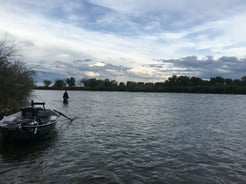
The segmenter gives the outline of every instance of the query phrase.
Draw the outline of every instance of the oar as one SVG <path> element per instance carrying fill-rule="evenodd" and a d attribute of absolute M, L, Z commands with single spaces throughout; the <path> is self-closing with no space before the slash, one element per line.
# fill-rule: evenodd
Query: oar
<path fill-rule="evenodd" d="M 56 112 L 62 116 L 63 116 L 71 121 L 75 120 L 67 116 L 61 112 L 58 111 L 54 109 L 55 113 Z"/>

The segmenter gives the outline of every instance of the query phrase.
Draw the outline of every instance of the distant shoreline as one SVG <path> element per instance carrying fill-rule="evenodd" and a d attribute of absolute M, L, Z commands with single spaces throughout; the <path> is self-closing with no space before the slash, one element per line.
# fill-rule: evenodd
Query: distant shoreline
<path fill-rule="evenodd" d="M 209 80 L 205 80 L 198 77 L 180 76 L 173 75 L 173 76 L 162 82 L 154 82 L 156 83 L 148 82 L 137 82 L 133 81 L 121 82 L 117 82 L 116 80 L 104 79 L 105 80 L 93 78 L 88 79 L 84 79 L 79 82 L 80 86 L 77 86 L 75 78 L 71 77 L 66 79 L 60 80 L 56 80 L 52 86 L 52 81 L 48 80 L 44 80 L 44 86 L 36 86 L 35 89 L 40 89 L 63 90 L 77 90 L 100 91 L 116 91 L 139 92 L 158 92 L 189 93 L 228 94 L 246 94 L 246 76 L 241 77 L 241 79 L 235 79 L 223 78 L 219 76 L 210 78 Z"/>
<path fill-rule="evenodd" d="M 230 87 L 225 87 L 221 88 L 217 87 L 168 87 L 164 89 L 158 90 L 134 90 L 126 89 L 122 90 L 118 89 L 102 89 L 98 88 L 78 87 L 64 87 L 60 88 L 54 87 L 50 87 L 39 86 L 32 88 L 35 90 L 62 90 L 81 91 L 104 91 L 127 92 L 151 92 L 156 93 L 154 92 L 161 93 L 192 93 L 211 94 L 242 94 L 242 95 L 246 94 L 246 87 L 236 88 L 237 89 Z"/>

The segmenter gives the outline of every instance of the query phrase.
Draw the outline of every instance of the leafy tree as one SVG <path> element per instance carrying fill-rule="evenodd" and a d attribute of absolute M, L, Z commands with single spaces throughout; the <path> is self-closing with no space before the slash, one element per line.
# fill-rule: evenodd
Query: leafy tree
<path fill-rule="evenodd" d="M 137 83 L 133 81 L 127 81 L 127 85 L 126 83 L 127 89 L 132 91 L 136 90 Z"/>
<path fill-rule="evenodd" d="M 154 84 L 149 82 L 147 83 L 145 83 L 145 87 L 146 91 L 154 91 Z"/>
<path fill-rule="evenodd" d="M 193 86 L 203 85 L 203 80 L 201 78 L 195 77 L 191 77 L 190 80 L 190 85 Z"/>
<path fill-rule="evenodd" d="M 34 72 L 27 67 L 22 60 L 23 58 L 18 55 L 16 47 L 15 42 L 6 36 L 0 39 L 0 90 L 0 111 L 5 111 L 1 109 L 9 109 L 10 113 L 17 111 L 27 100 L 31 92 L 34 85 L 33 76 Z"/>
<path fill-rule="evenodd" d="M 117 81 L 113 80 L 105 79 L 104 82 L 104 86 L 108 89 L 115 90 L 117 87 Z"/>
<path fill-rule="evenodd" d="M 46 88 L 47 87 L 48 87 L 53 83 L 49 80 L 45 80 L 43 81 Z"/>
<path fill-rule="evenodd" d="M 180 76 L 178 77 L 177 77 L 176 81 L 176 85 L 181 86 L 189 86 L 190 80 L 190 78 L 186 76 Z"/>
<path fill-rule="evenodd" d="M 94 88 L 97 84 L 97 80 L 94 78 L 90 78 L 92 79 L 85 79 L 83 82 L 85 87 Z"/>
<path fill-rule="evenodd" d="M 144 82 L 137 82 L 135 89 L 137 91 L 144 91 L 145 89 L 145 87 Z"/>
<path fill-rule="evenodd" d="M 118 84 L 119 83 L 115 80 L 111 80 L 110 82 L 112 87 L 113 85 L 115 88 Z"/>
<path fill-rule="evenodd" d="M 169 86 L 173 86 L 176 85 L 177 80 L 177 76 L 176 75 L 172 75 L 174 76 L 167 78 L 169 79 L 165 81 L 165 84 Z"/>
<path fill-rule="evenodd" d="M 64 80 L 58 80 L 60 79 L 56 80 L 53 86 L 55 88 L 62 88 L 66 86 L 66 84 Z"/>
<path fill-rule="evenodd" d="M 88 79 L 86 78 L 82 78 L 82 80 L 81 78 L 79 82 L 78 82 L 80 86 L 85 86 L 85 84 Z"/>
<path fill-rule="evenodd" d="M 106 86 L 105 88 L 105 84 L 103 80 L 96 80 L 96 84 L 95 88 L 98 89 L 105 90 Z"/>
<path fill-rule="evenodd" d="M 120 82 L 119 85 L 119 90 L 125 90 L 126 88 L 126 86 L 124 82 Z"/>
<path fill-rule="evenodd" d="M 104 82 L 105 86 L 111 86 L 111 83 L 109 79 L 105 79 Z"/>
<path fill-rule="evenodd" d="M 241 82 L 239 79 L 234 79 L 232 82 L 233 85 L 236 86 L 240 86 Z"/>
<path fill-rule="evenodd" d="M 224 81 L 226 85 L 231 85 L 232 83 L 232 79 L 227 78 L 225 79 L 224 80 Z"/>
<path fill-rule="evenodd" d="M 165 89 L 166 81 L 165 83 L 163 82 L 156 82 L 154 85 L 154 90 L 157 91 L 163 91 L 164 87 Z"/>
<path fill-rule="evenodd" d="M 242 85 L 246 86 L 246 76 L 243 76 L 241 79 Z"/>
<path fill-rule="evenodd" d="M 67 78 L 66 81 L 66 82 L 70 88 L 71 87 L 76 86 L 75 82 L 76 84 L 76 81 L 74 77 L 69 77 L 71 78 Z"/>
<path fill-rule="evenodd" d="M 210 78 L 210 83 L 211 85 L 220 84 L 224 84 L 224 78 L 220 77 L 221 76 L 218 76 Z"/>

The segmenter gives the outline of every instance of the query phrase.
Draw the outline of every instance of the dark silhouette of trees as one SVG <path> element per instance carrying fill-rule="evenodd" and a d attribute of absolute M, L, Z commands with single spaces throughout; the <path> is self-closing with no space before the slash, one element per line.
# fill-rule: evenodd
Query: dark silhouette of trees
<path fill-rule="evenodd" d="M 104 79 L 106 80 L 98 80 L 94 78 L 90 78 L 92 79 L 82 79 L 81 81 L 84 85 L 85 89 L 96 90 L 118 90 L 118 83 L 114 80 Z"/>
<path fill-rule="evenodd" d="M 153 92 L 154 90 L 154 84 L 149 82 L 147 83 L 146 84 L 145 82 L 144 87 L 146 91 Z"/>
<path fill-rule="evenodd" d="M 203 93 L 235 93 L 246 94 L 246 76 L 244 76 L 240 79 L 235 79 L 223 78 L 219 76 L 212 77 L 208 80 L 204 80 L 198 77 L 180 76 L 172 75 L 174 76 L 169 77 L 166 81 L 153 83 L 149 82 L 145 83 L 143 82 L 127 81 L 126 83 L 122 82 L 118 83 L 117 81 L 113 80 L 105 79 L 105 80 L 93 78 L 89 79 L 81 79 L 79 83 L 83 83 L 83 87 L 71 88 L 72 89 L 95 90 L 121 91 L 132 91 L 141 92 L 139 91 L 148 92 L 180 92 Z M 54 87 L 63 88 L 66 86 L 66 82 L 65 85 L 61 79 L 55 82 Z"/>
<path fill-rule="evenodd" d="M 48 87 L 53 83 L 49 80 L 44 80 L 43 82 L 46 88 L 47 87 Z"/>
<path fill-rule="evenodd" d="M 7 111 L 3 109 L 8 109 L 10 113 L 17 111 L 21 106 L 25 104 L 34 86 L 33 76 L 35 71 L 30 70 L 22 61 L 22 57 L 18 55 L 14 40 L 13 42 L 8 36 L 3 37 L 5 38 L 0 39 L 0 110 L 3 114 Z"/>
<path fill-rule="evenodd" d="M 126 85 L 127 89 L 131 91 L 135 91 L 136 89 L 137 83 L 133 81 L 127 81 Z"/>
<path fill-rule="evenodd" d="M 119 90 L 124 91 L 126 88 L 126 86 L 124 82 L 120 82 L 118 88 L 119 86 Z"/>
<path fill-rule="evenodd" d="M 246 86 L 246 76 L 242 76 L 244 77 L 241 77 L 241 82 L 243 86 Z"/>
<path fill-rule="evenodd" d="M 71 87 L 76 86 L 75 82 L 76 84 L 76 81 L 74 77 L 69 77 L 71 78 L 67 78 L 66 81 L 66 82 L 70 88 Z"/>
<path fill-rule="evenodd" d="M 65 81 L 63 80 L 56 80 L 53 86 L 53 88 L 64 88 L 66 85 Z"/>
<path fill-rule="evenodd" d="M 224 85 L 224 78 L 220 77 L 221 76 L 218 76 L 210 78 L 210 81 L 209 81 L 211 85 Z"/>
<path fill-rule="evenodd" d="M 197 77 L 191 77 L 190 80 L 190 85 L 193 86 L 199 86 L 204 85 L 204 83 L 202 79 Z"/>
<path fill-rule="evenodd" d="M 94 87 L 95 89 L 95 85 L 96 86 L 98 82 L 95 78 L 90 78 L 92 79 L 85 79 L 81 82 L 83 83 L 85 87 L 93 89 Z"/>

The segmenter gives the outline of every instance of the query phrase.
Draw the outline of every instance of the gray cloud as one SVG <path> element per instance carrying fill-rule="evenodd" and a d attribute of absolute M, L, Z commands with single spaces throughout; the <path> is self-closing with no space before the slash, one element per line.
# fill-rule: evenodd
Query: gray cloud
<path fill-rule="evenodd" d="M 117 18 L 121 17 L 122 20 L 127 19 L 127 21 L 123 21 L 123 23 L 129 22 L 127 27 L 121 31 L 126 31 L 126 29 L 131 28 L 132 30 L 133 26 L 139 27 L 140 26 L 145 28 L 147 27 L 149 28 L 149 24 L 156 24 L 148 31 L 152 31 L 175 30 L 183 30 L 191 27 L 198 24 L 202 24 L 208 21 L 212 21 L 226 17 L 230 17 L 235 15 L 244 10 L 246 2 L 242 0 L 229 1 L 221 0 L 209 0 L 198 2 L 195 0 L 188 0 L 184 1 L 176 0 L 169 1 L 165 0 L 159 1 L 152 1 L 140 0 L 136 1 L 132 0 L 120 1 L 94 0 L 90 2 L 99 7 L 106 7 L 111 10 L 110 14 L 113 12 L 118 15 Z M 144 29 L 146 31 L 149 29 Z M 132 26 L 130 26 L 130 22 Z"/>
<path fill-rule="evenodd" d="M 168 74 L 179 75 L 195 76 L 203 78 L 208 78 L 216 76 L 220 76 L 226 78 L 241 78 L 241 77 L 246 75 L 246 58 L 238 59 L 240 58 L 234 57 L 230 57 L 224 56 L 217 59 L 215 59 L 211 56 L 209 56 L 205 58 L 199 59 L 198 57 L 194 56 L 190 56 L 179 59 L 161 59 L 155 60 L 161 62 L 157 64 L 153 64 L 145 65 L 152 68 L 158 71 L 160 71 Z"/>
<path fill-rule="evenodd" d="M 212 21 L 226 17 L 230 17 L 237 14 L 245 9 L 246 2 L 242 0 L 227 1 L 223 0 L 207 0 L 203 2 L 198 2 L 193 0 L 179 1 L 181 0 L 165 1 L 154 1 L 156 2 L 142 0 L 138 1 L 112 1 L 84 0 L 82 1 L 78 0 L 68 1 L 70 0 L 51 1 L 47 0 L 39 1 L 24 0 L 20 1 L 16 0 L 10 0 L 5 2 L 2 2 L 3 6 L 13 9 L 20 14 L 28 12 L 31 14 L 38 14 L 49 19 L 53 19 L 60 22 L 66 22 L 72 24 L 77 25 L 86 29 L 99 30 L 112 33 L 113 32 L 117 34 L 137 34 L 140 32 L 159 32 L 165 30 L 167 31 L 172 30 L 183 30 L 195 25 L 204 23 L 208 21 Z M 149 26 L 150 24 L 155 26 Z"/>
<path fill-rule="evenodd" d="M 69 63 L 61 61 L 56 61 L 53 66 L 45 65 L 38 65 L 31 67 L 38 72 L 35 78 L 36 82 L 42 82 L 46 79 L 53 81 L 59 79 L 64 79 L 71 76 L 75 77 L 77 81 L 84 78 L 110 79 L 124 82 L 129 80 L 136 81 L 146 82 L 147 81 L 158 81 L 165 80 L 162 76 L 179 75 L 194 76 L 203 78 L 204 79 L 208 79 L 212 77 L 219 76 L 226 78 L 238 79 L 246 75 L 245 69 L 246 67 L 246 58 L 241 59 L 234 57 L 228 57 L 224 56 L 217 59 L 215 59 L 211 56 L 207 56 L 206 58 L 199 58 L 195 56 L 189 56 L 184 58 L 176 59 L 158 59 L 154 60 L 157 64 L 152 64 L 142 65 L 146 68 L 152 69 L 157 72 L 152 75 L 145 75 L 136 73 L 130 70 L 133 68 L 107 63 L 102 64 L 104 65 L 96 65 L 96 60 L 92 59 L 77 60 Z M 88 71 L 91 74 L 97 74 L 96 76 L 88 75 Z"/>
<path fill-rule="evenodd" d="M 246 28 L 241 22 L 245 22 L 245 13 L 246 1 L 242 0 L 229 1 L 221 0 L 209 0 L 202 2 L 191 0 L 182 1 L 178 0 L 158 0 L 154 1 L 138 0 L 113 1 L 109 0 L 71 0 L 52 1 L 46 0 L 41 1 L 23 0 L 1 1 L 0 12 L 1 32 L 8 32 L 16 37 L 21 48 L 21 54 L 26 58 L 27 63 L 32 64 L 36 70 L 53 79 L 60 76 L 65 77 L 73 76 L 77 78 L 87 77 L 106 78 L 121 80 L 147 81 L 161 80 L 173 74 L 195 76 L 206 78 L 217 75 L 234 78 L 244 75 L 245 59 L 237 59 L 245 56 L 246 49 L 244 36 Z M 151 58 L 165 58 L 181 58 L 179 59 L 163 59 L 151 61 Z M 203 56 L 213 55 L 204 59 L 189 55 Z"/>
<path fill-rule="evenodd" d="M 105 64 L 101 66 L 95 65 L 96 61 L 91 59 L 86 59 L 84 60 L 77 60 L 73 62 L 69 62 L 57 61 L 54 63 L 50 65 L 46 64 L 47 65 L 33 65 L 32 67 L 36 72 L 35 81 L 40 83 L 41 82 L 46 79 L 53 81 L 59 79 L 63 79 L 69 77 L 74 77 L 78 80 L 82 79 L 83 78 L 89 78 L 106 79 L 106 78 L 118 80 L 126 78 L 128 78 L 128 74 L 129 74 L 128 70 L 132 68 L 121 66 L 105 63 Z M 94 77 L 93 75 L 88 77 L 87 72 L 98 74 Z"/>

